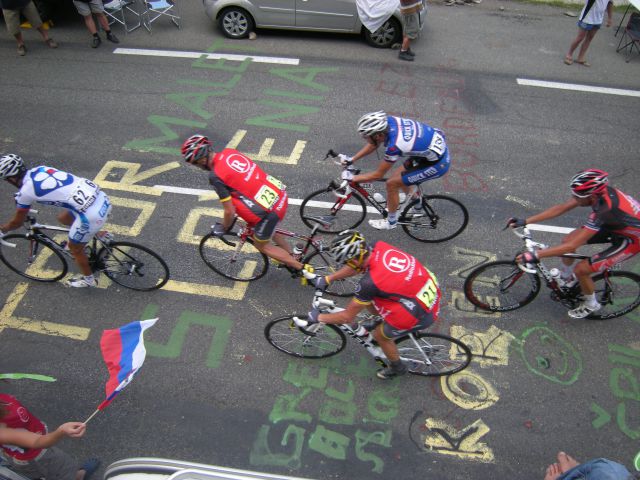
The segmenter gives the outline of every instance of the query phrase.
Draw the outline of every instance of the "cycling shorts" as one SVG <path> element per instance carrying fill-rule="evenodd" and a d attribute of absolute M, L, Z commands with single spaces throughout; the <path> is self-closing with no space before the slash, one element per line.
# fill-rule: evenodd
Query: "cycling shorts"
<path fill-rule="evenodd" d="M 627 260 L 640 252 L 640 237 L 628 236 L 623 236 L 610 231 L 601 230 L 589 240 L 587 244 L 611 243 L 610 247 L 592 256 L 589 260 L 590 267 L 593 272 L 600 272 L 615 265 Z"/>
<path fill-rule="evenodd" d="M 447 148 L 441 160 L 436 163 L 420 169 L 402 172 L 402 183 L 407 186 L 419 184 L 425 181 L 435 179 L 441 177 L 447 173 L 450 166 L 450 157 L 448 148 Z"/>
<path fill-rule="evenodd" d="M 415 324 L 411 328 L 405 329 L 407 328 L 400 329 L 395 327 L 385 319 L 383 324 L 382 331 L 383 335 L 387 338 L 390 339 L 402 336 L 407 334 L 413 332 L 425 329 L 431 326 L 435 320 L 433 313 L 426 313 L 421 315 L 421 319 L 415 319 Z"/>
<path fill-rule="evenodd" d="M 245 197 L 241 196 L 237 198 L 233 197 L 232 200 L 237 213 L 248 225 L 254 229 L 254 234 L 253 238 L 258 241 L 268 241 L 273 235 L 278 223 L 284 219 L 288 205 L 288 200 L 286 192 L 283 192 L 283 196 L 270 212 L 257 207 L 253 201 L 247 201 Z"/>
<path fill-rule="evenodd" d="M 112 207 L 108 197 L 104 192 L 100 191 L 97 195 L 94 203 L 86 211 L 82 213 L 69 210 L 74 217 L 74 221 L 70 227 L 69 236 L 69 240 L 74 243 L 84 244 L 89 242 L 93 237 L 97 233 L 102 229 L 111 211 Z"/>

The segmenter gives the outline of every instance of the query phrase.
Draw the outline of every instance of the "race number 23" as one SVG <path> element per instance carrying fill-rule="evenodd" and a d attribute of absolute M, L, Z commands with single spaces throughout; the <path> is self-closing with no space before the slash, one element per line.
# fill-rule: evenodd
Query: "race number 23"
<path fill-rule="evenodd" d="M 437 283 L 433 279 L 429 279 L 416 296 L 421 301 L 430 309 L 432 309 L 438 298 L 438 290 Z"/>
<path fill-rule="evenodd" d="M 278 193 L 267 185 L 263 185 L 257 193 L 254 198 L 257 202 L 259 204 L 266 209 L 270 209 L 275 204 L 279 197 Z"/>

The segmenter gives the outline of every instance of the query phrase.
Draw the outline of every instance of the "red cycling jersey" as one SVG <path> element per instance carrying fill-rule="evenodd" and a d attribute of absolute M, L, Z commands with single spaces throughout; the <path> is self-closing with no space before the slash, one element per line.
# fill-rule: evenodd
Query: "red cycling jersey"
<path fill-rule="evenodd" d="M 221 202 L 232 201 L 238 215 L 253 226 L 273 211 L 282 220 L 286 212 L 288 202 L 285 187 L 279 180 L 266 174 L 259 166 L 246 156 L 236 150 L 230 149 L 224 149 L 213 157 L 209 181 L 216 191 Z"/>
<path fill-rule="evenodd" d="M 441 293 L 435 276 L 414 257 L 382 241 L 373 244 L 369 262 L 365 276 L 361 280 L 355 296 L 356 301 L 363 304 L 373 304 L 384 320 L 396 329 L 409 329 L 415 326 L 419 321 L 428 316 L 431 320 L 436 320 L 439 312 Z"/>
<path fill-rule="evenodd" d="M 27 410 L 17 399 L 10 395 L 6 394 L 0 394 L 0 403 L 8 412 L 6 416 L 0 419 L 0 425 L 10 428 L 26 430 L 30 432 L 42 435 L 47 434 L 47 429 L 45 424 Z M 6 455 L 20 461 L 27 461 L 34 460 L 44 449 L 33 449 L 21 447 L 13 445 L 2 444 L 0 447 Z"/>
<path fill-rule="evenodd" d="M 596 202 L 592 207 L 593 211 L 583 228 L 597 232 L 590 243 L 600 243 L 604 239 L 613 243 L 612 247 L 593 256 L 590 261 L 592 272 L 602 271 L 630 258 L 640 252 L 640 203 L 630 196 L 612 187 L 607 187 L 605 193 L 599 196 Z"/>

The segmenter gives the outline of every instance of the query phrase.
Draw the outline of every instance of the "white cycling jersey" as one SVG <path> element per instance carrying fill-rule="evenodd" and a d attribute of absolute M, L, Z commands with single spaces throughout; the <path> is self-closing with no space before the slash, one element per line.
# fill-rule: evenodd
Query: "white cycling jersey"
<path fill-rule="evenodd" d="M 35 202 L 48 205 L 53 205 L 65 208 L 79 214 L 85 213 L 95 202 L 101 189 L 94 183 L 89 180 L 51 167 L 43 166 L 38 166 L 27 171 L 20 189 L 16 196 L 16 203 L 18 208 L 28 209 Z"/>

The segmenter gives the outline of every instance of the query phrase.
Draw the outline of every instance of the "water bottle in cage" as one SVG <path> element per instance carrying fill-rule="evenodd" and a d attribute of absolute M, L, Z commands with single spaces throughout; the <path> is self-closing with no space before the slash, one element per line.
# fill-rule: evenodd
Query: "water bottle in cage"
<path fill-rule="evenodd" d="M 304 248 L 304 244 L 300 242 L 297 242 L 293 247 L 292 251 L 292 255 L 297 258 L 298 258 L 302 255 Z"/>

